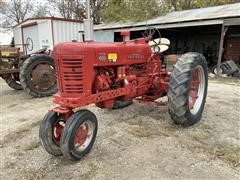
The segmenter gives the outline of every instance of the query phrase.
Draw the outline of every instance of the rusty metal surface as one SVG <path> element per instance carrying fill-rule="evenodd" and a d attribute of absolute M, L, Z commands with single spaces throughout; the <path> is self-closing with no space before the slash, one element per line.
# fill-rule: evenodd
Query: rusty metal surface
<path fill-rule="evenodd" d="M 193 22 L 193 23 L 197 21 L 197 25 L 205 24 L 204 23 L 204 21 L 211 20 L 222 20 L 218 22 L 215 23 L 223 23 L 222 19 L 236 17 L 240 17 L 240 3 L 233 3 L 235 4 L 230 4 L 226 5 L 204 8 L 188 10 L 172 12 L 168 13 L 165 15 L 157 17 L 154 18 L 149 20 L 136 23 L 130 22 L 122 23 L 112 22 L 114 23 L 96 25 L 94 30 L 113 29 L 142 26 L 151 25 L 167 24 L 171 24 L 175 23 L 175 26 L 178 27 L 179 23 L 184 22 Z"/>
<path fill-rule="evenodd" d="M 19 60 L 16 55 L 14 58 L 12 55 L 12 53 L 11 56 L 6 57 L 8 58 L 2 57 L 0 55 L 0 76 L 2 75 L 15 73 L 19 73 L 19 69 L 17 64 L 19 64 Z M 14 53 L 14 48 L 10 49 L 9 50 L 8 52 Z M 10 55 L 10 54 L 4 54 L 6 55 Z M 7 50 L 8 49 L 3 49 L 6 50 Z M 1 50 L 2 50 L 2 48 L 0 49 Z M 8 51 L 4 51 L 6 52 Z M 1 55 L 1 52 L 0 53 Z"/>
<path fill-rule="evenodd" d="M 18 69 L 1 69 L 0 71 L 0 75 L 5 74 L 19 73 L 20 70 Z"/>
<path fill-rule="evenodd" d="M 226 60 L 234 60 L 236 62 L 240 63 L 240 37 L 231 37 L 227 39 L 226 44 L 224 58 Z"/>
<path fill-rule="evenodd" d="M 0 57 L 15 58 L 19 56 L 20 54 L 19 53 L 19 49 L 14 47 L 0 47 Z"/>
<path fill-rule="evenodd" d="M 53 67 L 52 68 L 50 64 L 39 64 L 31 71 L 33 72 L 29 72 L 31 75 L 31 79 L 32 83 L 35 87 L 36 88 L 40 90 L 46 90 L 52 87 L 56 82 L 55 71 Z"/>

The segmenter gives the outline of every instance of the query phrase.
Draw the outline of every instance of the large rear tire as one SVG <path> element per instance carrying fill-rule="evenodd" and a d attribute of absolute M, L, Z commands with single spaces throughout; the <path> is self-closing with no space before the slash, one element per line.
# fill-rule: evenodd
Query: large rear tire
<path fill-rule="evenodd" d="M 56 79 L 55 68 L 54 59 L 48 55 L 44 54 L 40 54 L 42 55 L 36 55 L 32 56 L 25 60 L 23 64 L 20 68 L 20 79 L 23 89 L 30 95 L 34 97 L 42 97 L 49 96 L 55 93 L 56 93 L 57 89 Z"/>
<path fill-rule="evenodd" d="M 192 125 L 196 123 L 201 119 L 205 104 L 207 93 L 208 82 L 208 78 L 207 63 L 203 55 L 196 53 L 187 53 L 181 56 L 178 60 L 174 67 L 170 80 L 169 84 L 168 99 L 169 103 L 168 107 L 170 116 L 175 123 L 184 126 L 188 126 Z"/>

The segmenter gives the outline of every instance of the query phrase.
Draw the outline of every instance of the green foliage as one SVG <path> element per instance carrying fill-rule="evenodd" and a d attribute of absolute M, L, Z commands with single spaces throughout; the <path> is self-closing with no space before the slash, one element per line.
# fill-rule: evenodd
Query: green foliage
<path fill-rule="evenodd" d="M 167 12 L 181 10 L 191 9 L 196 8 L 200 8 L 219 5 L 234 3 L 239 2 L 239 0 L 105 0 L 105 5 L 102 9 L 100 13 L 103 20 L 103 21 L 107 22 L 132 21 L 140 21 L 152 18 L 155 16 L 159 16 Z"/>
<path fill-rule="evenodd" d="M 108 22 L 113 21 L 117 22 L 122 21 L 126 21 L 129 13 L 129 9 L 124 1 L 125 0 L 106 0 L 105 5 L 105 6 L 101 11 L 101 15 L 104 21 Z"/>
<path fill-rule="evenodd" d="M 165 1 L 170 9 L 171 10 L 183 10 L 197 8 L 202 8 L 212 6 L 222 5 L 227 4 L 239 2 L 239 0 L 165 0 Z"/>
<path fill-rule="evenodd" d="M 116 22 L 121 21 L 139 21 L 151 18 L 164 12 L 164 10 L 161 6 L 161 2 L 158 0 L 106 0 L 105 7 L 102 9 L 101 14 L 102 17 L 105 22 L 109 22 L 114 21 Z"/>

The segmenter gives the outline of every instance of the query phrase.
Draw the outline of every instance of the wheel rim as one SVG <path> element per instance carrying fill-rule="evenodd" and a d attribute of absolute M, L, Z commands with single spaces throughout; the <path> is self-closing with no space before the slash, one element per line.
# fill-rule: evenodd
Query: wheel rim
<path fill-rule="evenodd" d="M 54 67 L 50 64 L 46 63 L 42 63 L 35 66 L 30 73 L 30 77 L 32 85 L 36 90 L 45 91 L 46 91 L 52 87 L 53 87 L 54 84 L 56 84 L 56 80 Z"/>
<path fill-rule="evenodd" d="M 213 70 L 215 75 L 216 73 L 217 75 L 217 68 L 217 67 L 213 69 L 215 70 Z M 220 66 L 219 73 L 222 74 L 223 72 L 223 70 Z"/>
<path fill-rule="evenodd" d="M 198 65 L 192 72 L 192 79 L 190 83 L 189 100 L 188 102 L 190 111 L 193 115 L 197 114 L 199 111 L 203 102 L 204 95 L 205 89 L 205 78 L 204 71 L 202 66 Z"/>
<path fill-rule="evenodd" d="M 55 123 L 53 129 L 53 139 L 56 144 L 59 145 L 62 132 L 65 126 L 65 120 L 60 117 Z"/>
<path fill-rule="evenodd" d="M 94 123 L 93 125 L 92 121 L 88 120 L 84 122 L 83 122 L 77 130 L 75 135 L 74 142 L 74 146 L 77 151 L 82 151 L 86 149 L 90 143 L 93 137 L 94 127 L 95 129 Z"/>

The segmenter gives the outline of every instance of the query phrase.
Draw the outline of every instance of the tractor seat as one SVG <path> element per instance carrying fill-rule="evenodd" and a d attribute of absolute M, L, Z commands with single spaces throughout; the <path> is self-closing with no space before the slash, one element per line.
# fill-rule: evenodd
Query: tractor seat
<path fill-rule="evenodd" d="M 159 39 L 155 39 L 149 42 L 148 44 L 151 46 L 155 46 L 157 42 L 158 47 L 159 45 L 160 51 L 161 52 L 163 52 L 169 49 L 170 41 L 166 38 L 157 38 Z"/>

